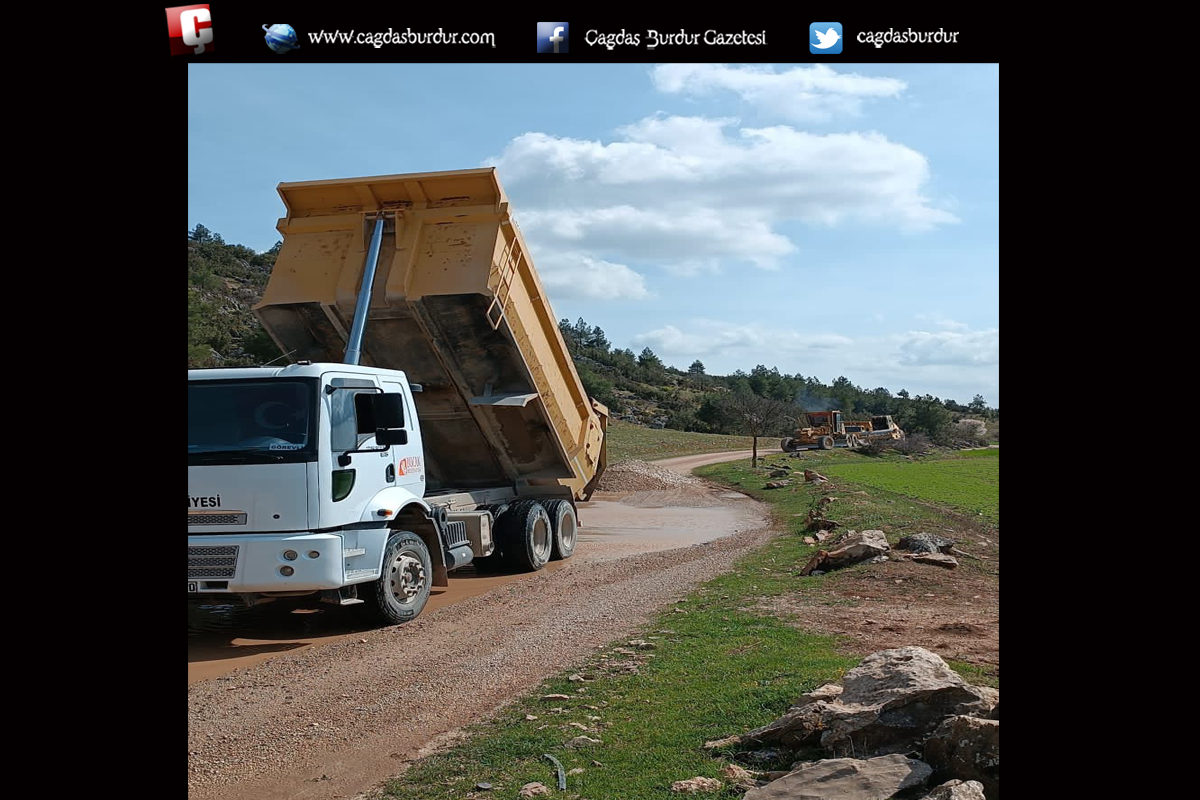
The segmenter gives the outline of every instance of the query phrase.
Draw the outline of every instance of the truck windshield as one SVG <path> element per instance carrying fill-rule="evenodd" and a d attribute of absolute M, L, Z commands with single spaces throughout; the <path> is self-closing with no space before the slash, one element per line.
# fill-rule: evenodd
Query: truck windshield
<path fill-rule="evenodd" d="M 313 420 L 315 381 L 291 380 L 265 380 L 261 381 L 193 381 L 188 385 L 188 461 L 211 462 L 206 456 L 255 457 L 262 460 L 283 461 L 309 460 L 308 455 L 315 457 L 315 448 Z"/>

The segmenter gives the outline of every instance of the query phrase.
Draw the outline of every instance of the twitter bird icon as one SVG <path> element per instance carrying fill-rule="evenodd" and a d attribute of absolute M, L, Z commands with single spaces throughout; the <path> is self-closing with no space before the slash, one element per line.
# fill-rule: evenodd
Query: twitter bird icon
<path fill-rule="evenodd" d="M 834 22 L 815 22 L 810 25 L 810 33 L 809 37 L 810 53 L 817 54 L 838 54 L 842 53 L 843 31 L 842 24 Z"/>

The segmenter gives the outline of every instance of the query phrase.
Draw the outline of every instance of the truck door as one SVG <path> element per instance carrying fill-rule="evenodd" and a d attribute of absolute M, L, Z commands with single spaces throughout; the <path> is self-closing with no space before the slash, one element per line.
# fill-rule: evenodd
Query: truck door
<path fill-rule="evenodd" d="M 404 428 L 408 433 L 408 444 L 392 447 L 388 463 L 390 467 L 390 485 L 403 486 L 420 498 L 425 493 L 425 467 L 421 433 L 411 392 L 402 384 L 383 380 L 381 384 L 385 393 L 398 393 L 404 398 Z"/>
<path fill-rule="evenodd" d="M 330 489 L 323 490 L 322 509 L 329 508 L 332 512 L 329 517 L 322 513 L 322 525 L 327 527 L 358 521 L 369 501 L 384 487 L 390 485 L 385 479 L 386 466 L 391 455 L 390 451 L 354 453 L 346 454 L 347 464 L 339 464 L 339 457 L 351 450 L 375 448 L 374 433 L 360 433 L 355 398 L 358 394 L 377 394 L 381 387 L 373 380 L 360 376 L 346 377 L 334 376 L 329 381 L 327 390 L 323 392 L 329 420 L 329 435 L 323 446 L 327 449 L 331 472 Z"/>

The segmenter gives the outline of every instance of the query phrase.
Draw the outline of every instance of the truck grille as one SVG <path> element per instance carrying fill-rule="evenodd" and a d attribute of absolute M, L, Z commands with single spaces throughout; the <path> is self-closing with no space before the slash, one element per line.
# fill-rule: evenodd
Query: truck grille
<path fill-rule="evenodd" d="M 222 546 L 188 546 L 188 579 L 205 578 L 230 578 L 234 576 L 239 548 L 236 544 Z"/>
<path fill-rule="evenodd" d="M 450 549 L 470 543 L 467 535 L 467 526 L 464 521 L 446 522 L 447 544 Z"/>
<path fill-rule="evenodd" d="M 247 522 L 247 512 L 215 513 L 195 513 L 189 512 L 188 517 L 188 523 L 190 526 L 201 525 L 245 525 Z"/>

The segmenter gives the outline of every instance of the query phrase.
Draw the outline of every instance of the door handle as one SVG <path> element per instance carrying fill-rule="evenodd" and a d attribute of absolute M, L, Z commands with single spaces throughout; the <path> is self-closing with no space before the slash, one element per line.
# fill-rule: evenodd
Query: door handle
<path fill-rule="evenodd" d="M 385 471 L 385 478 L 387 482 L 394 482 L 395 478 L 395 464 L 388 464 Z"/>

